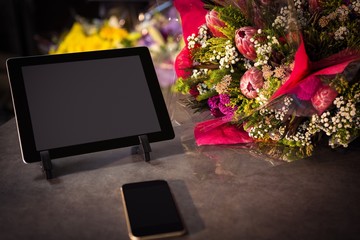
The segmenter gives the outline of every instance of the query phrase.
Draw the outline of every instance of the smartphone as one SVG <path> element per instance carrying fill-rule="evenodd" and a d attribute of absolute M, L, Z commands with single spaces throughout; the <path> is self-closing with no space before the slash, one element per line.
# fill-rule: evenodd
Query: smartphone
<path fill-rule="evenodd" d="M 121 189 L 122 196 L 130 239 L 151 239 L 180 236 L 185 234 L 186 230 L 169 186 L 165 180 L 154 180 L 152 181 L 140 182 L 124 184 Z"/>

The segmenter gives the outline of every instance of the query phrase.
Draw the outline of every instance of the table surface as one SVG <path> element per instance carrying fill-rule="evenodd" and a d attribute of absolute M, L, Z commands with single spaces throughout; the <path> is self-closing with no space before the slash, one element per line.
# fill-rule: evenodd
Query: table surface
<path fill-rule="evenodd" d="M 124 211 L 120 194 L 120 187 L 125 183 L 157 179 L 164 179 L 168 181 L 185 222 L 188 234 L 178 239 L 360 239 L 360 146 L 358 141 L 345 150 L 334 150 L 327 148 L 320 148 L 314 153 L 313 157 L 288 163 L 277 161 L 271 162 L 247 149 L 236 146 L 195 146 L 191 128 L 186 124 L 175 125 L 176 138 L 172 140 L 152 144 L 152 160 L 148 163 L 144 162 L 141 155 L 131 155 L 131 148 L 125 148 L 53 160 L 56 178 L 49 181 L 45 180 L 38 163 L 23 164 L 21 157 L 15 120 L 13 119 L 0 127 L 0 239 L 128 239 Z"/>

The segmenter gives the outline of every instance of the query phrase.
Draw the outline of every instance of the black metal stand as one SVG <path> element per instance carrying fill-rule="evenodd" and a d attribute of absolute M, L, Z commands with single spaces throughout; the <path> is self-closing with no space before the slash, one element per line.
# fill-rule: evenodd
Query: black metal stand
<path fill-rule="evenodd" d="M 150 143 L 149 143 L 147 135 L 140 135 L 139 138 L 142 152 L 144 155 L 144 160 L 147 162 L 151 160 L 150 153 L 152 151 L 151 148 Z M 140 151 L 140 146 L 134 146 L 132 149 L 132 154 L 138 154 Z"/>
<path fill-rule="evenodd" d="M 147 135 L 140 135 L 139 137 L 141 145 L 143 150 L 144 158 L 146 162 L 150 161 L 150 152 L 152 151 L 151 148 L 150 143 L 149 143 Z"/>
<path fill-rule="evenodd" d="M 46 176 L 46 179 L 50 179 L 53 178 L 52 167 L 51 159 L 48 151 L 41 151 L 40 154 L 41 158 L 42 168 Z"/>

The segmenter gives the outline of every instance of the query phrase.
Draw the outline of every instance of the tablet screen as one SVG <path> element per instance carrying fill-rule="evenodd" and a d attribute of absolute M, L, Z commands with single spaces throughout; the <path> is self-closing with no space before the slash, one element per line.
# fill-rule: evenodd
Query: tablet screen
<path fill-rule="evenodd" d="M 49 151 L 51 158 L 56 158 L 140 144 L 139 136 L 146 135 L 150 143 L 174 138 L 174 133 L 149 51 L 146 47 L 129 48 L 77 53 L 13 58 L 7 60 L 7 66 L 18 129 L 21 148 L 24 162 L 35 162 L 41 160 L 40 151 Z"/>
<path fill-rule="evenodd" d="M 123 137 L 134 136 L 160 131 L 160 127 L 139 56 L 123 57 L 72 62 L 27 66 L 22 67 L 22 71 L 26 90 L 34 134 L 36 150 L 43 150 Z"/>

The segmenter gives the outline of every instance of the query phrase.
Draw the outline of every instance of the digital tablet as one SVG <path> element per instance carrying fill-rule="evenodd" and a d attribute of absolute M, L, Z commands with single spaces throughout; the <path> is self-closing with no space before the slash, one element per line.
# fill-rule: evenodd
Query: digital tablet
<path fill-rule="evenodd" d="M 140 143 L 139 136 L 146 136 L 149 142 L 168 140 L 174 138 L 174 133 L 149 51 L 146 47 L 131 48 L 64 54 L 12 58 L 7 60 L 7 67 L 23 159 L 25 163 L 41 161 L 40 152 L 47 150 L 51 158 L 56 158 L 135 145 Z"/>

